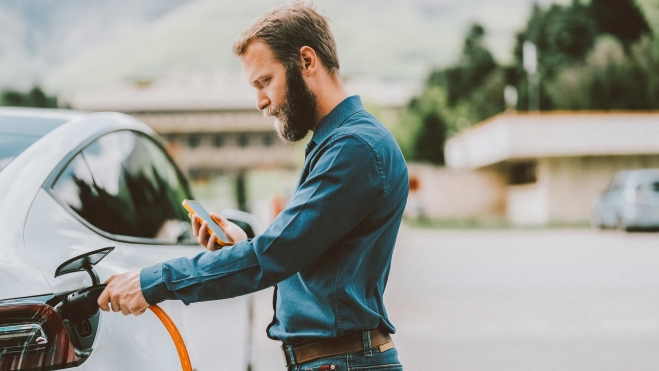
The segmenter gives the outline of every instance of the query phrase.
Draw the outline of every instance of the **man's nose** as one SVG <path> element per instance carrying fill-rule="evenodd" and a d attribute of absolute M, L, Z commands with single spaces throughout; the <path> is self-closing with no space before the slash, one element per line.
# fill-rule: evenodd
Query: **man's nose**
<path fill-rule="evenodd" d="M 257 96 L 257 109 L 261 111 L 265 109 L 269 104 L 270 106 L 270 100 L 264 94 L 260 93 L 258 93 Z"/>

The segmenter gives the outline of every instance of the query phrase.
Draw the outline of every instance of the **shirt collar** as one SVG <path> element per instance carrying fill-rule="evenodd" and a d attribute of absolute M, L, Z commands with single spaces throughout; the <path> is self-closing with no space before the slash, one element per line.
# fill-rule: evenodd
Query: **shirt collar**
<path fill-rule="evenodd" d="M 355 113 L 364 110 L 364 109 L 361 99 L 358 95 L 354 95 L 345 99 L 340 103 L 328 114 L 322 118 L 307 147 L 309 152 L 318 144 L 322 142 L 337 128 L 341 126 L 346 119 Z"/>

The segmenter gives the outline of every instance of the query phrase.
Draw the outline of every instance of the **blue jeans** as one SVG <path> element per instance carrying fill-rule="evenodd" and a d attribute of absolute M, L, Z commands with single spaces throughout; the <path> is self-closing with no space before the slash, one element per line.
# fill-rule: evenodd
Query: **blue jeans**
<path fill-rule="evenodd" d="M 367 346 L 364 351 L 343 355 L 327 357 L 302 364 L 288 366 L 288 371 L 369 371 L 402 371 L 403 367 L 398 359 L 398 353 L 396 348 L 392 348 L 382 352 L 379 351 L 379 347 L 371 348 L 370 339 L 367 339 Z M 332 364 L 336 367 L 331 368 Z"/>

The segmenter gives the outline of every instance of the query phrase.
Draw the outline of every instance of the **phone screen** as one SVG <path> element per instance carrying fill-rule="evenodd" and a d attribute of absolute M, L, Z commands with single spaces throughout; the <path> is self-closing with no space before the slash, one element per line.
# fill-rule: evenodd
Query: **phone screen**
<path fill-rule="evenodd" d="M 203 208 L 199 202 L 191 200 L 183 200 L 183 206 L 190 212 L 198 215 L 202 220 L 207 222 L 209 228 L 216 234 L 223 244 L 229 244 L 233 243 L 233 240 L 227 236 L 219 225 L 215 222 L 207 211 Z"/>

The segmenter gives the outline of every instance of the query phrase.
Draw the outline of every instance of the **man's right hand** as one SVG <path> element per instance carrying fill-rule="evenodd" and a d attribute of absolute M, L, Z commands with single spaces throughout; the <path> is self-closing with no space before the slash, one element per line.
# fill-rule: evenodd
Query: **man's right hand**
<path fill-rule="evenodd" d="M 189 214 L 194 235 L 198 238 L 199 243 L 204 247 L 210 251 L 215 251 L 220 249 L 223 247 L 217 243 L 217 235 L 213 232 L 210 236 L 207 231 L 209 230 L 207 222 L 202 220 L 197 214 Z M 226 235 L 232 239 L 235 243 L 247 238 L 246 234 L 240 227 L 221 216 L 211 212 L 210 215 L 218 225 L 222 228 Z"/>

